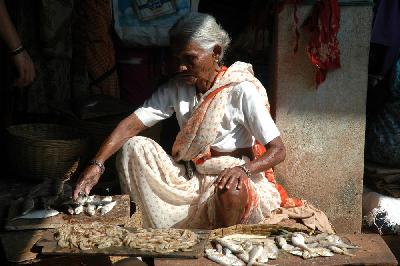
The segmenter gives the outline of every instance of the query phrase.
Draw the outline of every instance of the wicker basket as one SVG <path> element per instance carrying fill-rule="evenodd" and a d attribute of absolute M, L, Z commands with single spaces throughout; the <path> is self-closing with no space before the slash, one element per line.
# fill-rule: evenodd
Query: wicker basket
<path fill-rule="evenodd" d="M 7 146 L 10 170 L 19 176 L 38 180 L 42 180 L 48 178 L 62 177 L 69 168 L 71 167 L 78 157 L 84 156 L 87 149 L 86 140 L 82 139 L 78 131 L 73 128 L 54 124 L 23 124 L 11 126 L 7 129 L 9 139 Z"/>

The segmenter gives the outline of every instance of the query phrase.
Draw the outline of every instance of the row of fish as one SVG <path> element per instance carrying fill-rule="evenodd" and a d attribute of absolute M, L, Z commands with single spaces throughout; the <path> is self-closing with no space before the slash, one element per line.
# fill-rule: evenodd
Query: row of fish
<path fill-rule="evenodd" d="M 280 251 L 282 250 L 293 255 L 302 257 L 304 259 L 308 259 L 316 257 L 329 257 L 334 256 L 334 253 L 351 256 L 355 256 L 347 250 L 352 249 L 356 249 L 360 247 L 347 244 L 337 235 L 323 233 L 313 236 L 300 232 L 291 233 L 286 231 L 284 234 L 279 235 L 274 238 L 270 238 L 266 236 L 258 235 L 235 234 L 226 236 L 222 238 L 217 238 L 213 240 L 214 248 L 206 249 L 205 254 L 207 258 L 222 265 L 229 265 L 238 266 L 247 265 L 262 266 L 267 264 L 270 259 L 277 259 Z"/>
<path fill-rule="evenodd" d="M 111 196 L 108 196 L 101 198 L 99 196 L 93 195 L 92 196 L 80 195 L 76 202 L 70 202 L 67 206 L 67 212 L 72 215 L 77 215 L 83 212 L 90 216 L 94 215 L 98 212 L 103 215 L 109 212 L 113 209 L 116 204 L 116 201 L 113 201 Z"/>
<path fill-rule="evenodd" d="M 89 196 L 81 195 L 75 203 L 70 199 L 62 203 L 57 209 L 64 209 L 68 213 L 72 215 L 77 215 L 81 213 L 85 213 L 91 217 L 97 213 L 104 215 L 109 212 L 115 207 L 116 203 L 111 196 L 100 197 L 95 195 Z M 59 214 L 59 211 L 50 207 L 40 209 L 31 209 L 27 212 L 23 212 L 23 214 L 12 219 L 12 220 L 21 219 L 39 219 L 48 218 Z"/>

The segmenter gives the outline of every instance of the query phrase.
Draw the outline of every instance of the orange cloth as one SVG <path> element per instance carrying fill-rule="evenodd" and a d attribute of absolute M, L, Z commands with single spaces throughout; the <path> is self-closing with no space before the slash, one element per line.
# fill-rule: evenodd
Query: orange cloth
<path fill-rule="evenodd" d="M 281 207 L 289 208 L 292 207 L 298 207 L 303 205 L 302 200 L 301 200 L 297 198 L 290 198 L 287 193 L 285 189 L 279 184 L 277 184 L 275 179 L 273 169 L 269 169 L 264 172 L 264 173 L 269 182 L 273 183 L 278 191 L 279 191 L 281 198 Z M 266 149 L 261 143 L 257 142 L 256 143 L 253 147 L 253 154 L 255 159 L 261 157 L 266 151 Z"/>

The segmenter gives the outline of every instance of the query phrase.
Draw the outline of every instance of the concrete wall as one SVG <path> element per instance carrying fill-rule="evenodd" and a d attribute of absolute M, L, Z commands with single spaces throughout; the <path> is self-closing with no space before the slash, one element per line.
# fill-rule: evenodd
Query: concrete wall
<path fill-rule="evenodd" d="M 276 43 L 276 63 L 275 84 L 276 120 L 287 149 L 287 159 L 276 168 L 277 178 L 285 185 L 291 195 L 306 199 L 327 213 L 338 232 L 361 232 L 361 203 L 363 168 L 366 93 L 367 87 L 367 70 L 372 6 L 341 6 L 341 23 L 339 37 L 342 67 L 338 70 L 328 73 L 327 79 L 317 90 L 314 83 L 315 73 L 305 51 L 309 36 L 307 32 L 300 30 L 299 51 L 294 55 L 293 50 L 295 39 L 293 16 L 293 7 L 289 4 L 278 17 Z M 311 11 L 312 5 L 299 6 L 298 13 L 301 24 Z"/>

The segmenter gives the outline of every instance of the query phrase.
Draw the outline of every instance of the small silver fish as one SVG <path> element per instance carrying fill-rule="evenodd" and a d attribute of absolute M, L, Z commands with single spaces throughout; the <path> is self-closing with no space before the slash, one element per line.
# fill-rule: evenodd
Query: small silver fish
<path fill-rule="evenodd" d="M 221 244 L 217 243 L 216 244 L 216 250 L 219 251 L 217 252 L 222 254 L 223 250 L 223 248 Z"/>
<path fill-rule="evenodd" d="M 85 211 L 89 216 L 93 216 L 94 215 L 96 211 L 95 209 L 95 205 L 88 204 L 88 205 L 85 210 Z"/>
<path fill-rule="evenodd" d="M 229 249 L 225 247 L 224 249 L 223 247 L 223 254 L 227 256 L 228 256 L 233 253 L 232 252 L 230 249 Z"/>
<path fill-rule="evenodd" d="M 319 247 L 311 249 L 313 254 L 317 254 L 318 256 L 325 257 L 330 257 L 335 255 L 328 249 L 322 247 Z"/>
<path fill-rule="evenodd" d="M 312 252 L 307 246 L 305 243 L 305 240 L 303 235 L 299 233 L 293 233 L 291 237 L 291 241 L 293 245 L 300 248 L 304 250 L 306 250 L 311 253 Z"/>
<path fill-rule="evenodd" d="M 116 201 L 112 201 L 114 202 L 111 202 L 105 205 L 100 209 L 100 213 L 103 215 L 104 215 L 113 209 L 116 204 Z"/>
<path fill-rule="evenodd" d="M 303 251 L 299 250 L 291 250 L 287 252 L 291 253 L 290 254 L 302 257 L 303 255 Z"/>
<path fill-rule="evenodd" d="M 360 247 L 352 245 L 346 244 L 339 236 L 335 235 L 329 235 L 326 239 L 327 241 L 340 248 L 356 249 L 360 248 Z"/>
<path fill-rule="evenodd" d="M 281 236 L 277 236 L 276 235 L 275 240 L 280 248 L 284 250 L 285 251 L 289 252 L 295 249 L 295 247 L 291 245 L 287 244 L 287 242 L 285 238 Z"/>
<path fill-rule="evenodd" d="M 257 245 L 253 246 L 249 253 L 249 260 L 247 264 L 247 266 L 252 266 L 258 259 L 261 255 L 263 251 L 263 246 L 261 245 Z"/>
<path fill-rule="evenodd" d="M 253 245 L 251 241 L 247 240 L 243 242 L 241 243 L 243 244 L 241 244 L 243 248 L 246 252 L 249 252 L 251 249 Z"/>
<path fill-rule="evenodd" d="M 279 247 L 283 249 L 284 246 L 287 245 L 287 242 L 285 238 L 281 236 L 277 236 L 276 235 L 275 240 Z"/>
<path fill-rule="evenodd" d="M 248 263 L 249 259 L 249 253 L 246 251 L 241 253 L 236 254 L 237 257 L 246 263 Z"/>
<path fill-rule="evenodd" d="M 228 240 L 221 238 L 216 238 L 214 241 L 217 243 L 221 244 L 223 247 L 227 247 L 228 248 L 234 253 L 243 253 L 244 251 L 244 249 L 239 245 L 233 243 Z"/>
<path fill-rule="evenodd" d="M 267 256 L 269 260 L 270 259 L 276 259 L 278 258 L 279 250 L 274 241 L 270 239 L 268 239 L 268 240 L 264 242 L 263 256 Z"/>
<path fill-rule="evenodd" d="M 28 213 L 24 215 L 19 216 L 12 219 L 12 220 L 21 219 L 41 219 L 51 217 L 59 214 L 60 213 L 56 210 L 52 209 L 45 209 L 41 210 L 35 210 Z"/>
<path fill-rule="evenodd" d="M 218 252 L 217 250 L 213 249 L 206 249 L 205 252 L 205 256 L 209 259 L 220 264 L 224 266 L 245 266 L 245 263 L 232 254 L 231 254 L 228 256 L 225 255 Z"/>
<path fill-rule="evenodd" d="M 353 256 L 355 255 L 350 253 L 346 250 L 348 249 L 344 249 L 334 246 L 329 246 L 328 248 L 333 252 L 339 254 L 341 254 L 349 256 Z"/>
<path fill-rule="evenodd" d="M 74 214 L 77 215 L 83 212 L 84 208 L 83 205 L 81 205 L 77 206 L 74 210 Z"/>
<path fill-rule="evenodd" d="M 102 197 L 102 201 L 107 202 L 111 202 L 113 198 L 111 197 L 113 196 L 107 196 L 103 198 Z"/>

